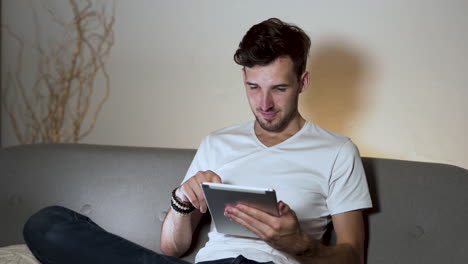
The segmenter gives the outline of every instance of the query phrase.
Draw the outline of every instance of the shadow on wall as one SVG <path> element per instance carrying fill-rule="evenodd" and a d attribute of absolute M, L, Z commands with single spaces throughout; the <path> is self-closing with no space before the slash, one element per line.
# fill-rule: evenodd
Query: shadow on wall
<path fill-rule="evenodd" d="M 311 75 L 311 79 L 309 87 L 301 96 L 300 102 L 301 112 L 306 119 L 310 120 L 324 128 L 347 135 L 352 134 L 353 127 L 360 126 L 366 120 L 362 120 L 359 113 L 366 110 L 366 105 L 365 98 L 369 95 L 368 91 L 364 91 L 362 84 L 368 73 L 368 67 L 367 58 L 357 49 L 341 41 L 328 41 L 317 45 L 311 52 L 308 68 Z"/>

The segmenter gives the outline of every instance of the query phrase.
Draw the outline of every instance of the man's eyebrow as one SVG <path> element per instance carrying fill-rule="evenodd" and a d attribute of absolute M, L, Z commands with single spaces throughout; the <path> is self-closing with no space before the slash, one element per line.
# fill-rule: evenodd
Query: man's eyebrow
<path fill-rule="evenodd" d="M 277 84 L 272 86 L 273 88 L 278 87 L 289 87 L 290 85 L 291 84 L 284 83 L 282 84 Z"/>
<path fill-rule="evenodd" d="M 286 83 L 282 83 L 280 84 L 276 84 L 272 86 L 272 88 L 285 87 L 290 87 L 291 85 Z M 244 82 L 248 85 L 253 85 L 258 86 L 258 84 L 253 82 L 248 81 Z"/>

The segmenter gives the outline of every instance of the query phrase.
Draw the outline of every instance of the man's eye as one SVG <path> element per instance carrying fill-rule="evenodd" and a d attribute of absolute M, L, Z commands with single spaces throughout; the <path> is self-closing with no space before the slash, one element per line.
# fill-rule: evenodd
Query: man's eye
<path fill-rule="evenodd" d="M 284 87 L 277 87 L 276 90 L 281 92 L 285 92 L 287 89 Z"/>
<path fill-rule="evenodd" d="M 254 90 L 252 89 L 257 89 L 259 87 L 257 86 L 250 86 L 249 85 L 250 89 Z"/>

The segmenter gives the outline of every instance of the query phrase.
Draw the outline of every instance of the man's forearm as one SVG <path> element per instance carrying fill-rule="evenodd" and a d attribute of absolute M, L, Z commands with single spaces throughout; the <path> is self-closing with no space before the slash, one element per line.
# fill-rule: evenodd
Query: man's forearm
<path fill-rule="evenodd" d="M 302 263 L 307 264 L 307 263 L 320 264 L 340 264 L 344 263 L 349 264 L 363 264 L 363 258 L 359 252 L 360 249 L 358 249 L 349 244 L 340 244 L 333 246 L 326 246 L 314 239 L 309 236 L 308 235 L 306 244 L 308 245 L 304 251 L 296 255 L 297 259 Z"/>
<path fill-rule="evenodd" d="M 203 182 L 210 182 L 221 183 L 221 177 L 212 171 L 199 171 L 193 176 L 172 192 L 171 207 L 166 217 L 162 226 L 160 247 L 162 252 L 167 255 L 179 257 L 187 251 L 191 244 L 194 230 L 200 221 L 202 214 L 206 212 L 207 208 L 206 202 L 200 184 Z"/>
<path fill-rule="evenodd" d="M 201 216 L 198 210 L 193 212 L 190 216 L 180 216 L 175 213 L 172 209 L 170 209 L 163 223 L 161 231 L 161 237 L 160 248 L 163 254 L 171 256 L 179 257 L 187 251 L 191 244 L 192 240 L 193 231 Z"/>
<path fill-rule="evenodd" d="M 317 252 L 313 254 L 308 255 L 307 253 L 298 257 L 298 260 L 302 263 L 307 264 L 305 263 L 322 264 L 344 264 L 342 263 L 351 264 L 360 264 L 361 262 L 359 257 L 355 250 L 352 246 L 345 244 L 340 245 L 332 246 L 325 246 L 321 245 Z"/>

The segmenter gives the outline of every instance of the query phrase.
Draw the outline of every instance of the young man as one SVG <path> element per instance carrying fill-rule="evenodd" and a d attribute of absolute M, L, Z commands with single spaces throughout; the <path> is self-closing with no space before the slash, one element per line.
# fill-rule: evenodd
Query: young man
<path fill-rule="evenodd" d="M 212 229 L 209 235 L 209 241 L 197 255 L 196 262 L 224 259 L 247 258 L 260 262 L 289 263 L 364 263 L 364 230 L 362 209 L 372 207 L 361 161 L 356 147 L 348 138 L 321 128 L 305 120 L 298 112 L 298 96 L 309 84 L 309 73 L 305 70 L 310 41 L 307 35 L 299 28 L 276 19 L 270 19 L 253 26 L 245 35 L 234 57 L 235 61 L 243 66 L 242 71 L 247 96 L 255 121 L 213 132 L 203 140 L 181 186 L 174 190 L 175 202 L 193 210 L 182 210 L 174 204 L 163 225 L 161 237 L 161 249 L 166 255 L 180 256 L 189 248 L 194 228 L 207 208 L 200 186 L 200 182 L 213 182 L 273 188 L 277 191 L 281 216 L 277 217 L 244 205 L 226 207 L 225 215 L 258 235 L 259 240 L 225 236 Z M 331 218 L 337 237 L 337 245 L 327 247 L 321 244 L 320 240 Z"/>
<path fill-rule="evenodd" d="M 305 71 L 310 41 L 306 34 L 299 28 L 276 19 L 270 19 L 253 26 L 245 35 L 234 57 L 235 61 L 243 66 L 242 71 L 247 97 L 256 121 L 216 131 L 207 136 L 202 142 L 182 184 L 174 190 L 170 210 L 163 224 L 161 235 L 161 250 L 165 255 L 158 254 L 105 231 L 86 217 L 63 207 L 50 207 L 42 210 L 31 217 L 24 227 L 24 238 L 32 252 L 43 264 L 60 263 L 146 263 L 188 263 L 177 258 L 187 251 L 192 242 L 193 231 L 207 208 L 200 186 L 200 182 L 213 182 L 273 188 L 277 193 L 280 216 L 273 216 L 245 205 L 228 206 L 225 210 L 225 215 L 258 235 L 259 239 L 226 236 L 212 229 L 207 244 L 197 253 L 196 263 L 278 263 L 364 263 L 364 231 L 362 209 L 371 207 L 367 184 L 360 157 L 355 146 L 348 138 L 321 128 L 303 118 L 298 111 L 298 96 L 309 84 L 309 73 Z M 330 220 L 338 238 L 335 246 L 323 246 L 320 241 Z M 55 233 L 48 235 L 49 241 L 41 234 L 53 224 Z M 59 244 L 64 250 L 53 248 L 52 243 Z M 69 252 L 81 252 L 70 259 Z M 82 250 L 83 244 L 87 245 L 87 250 Z"/>

